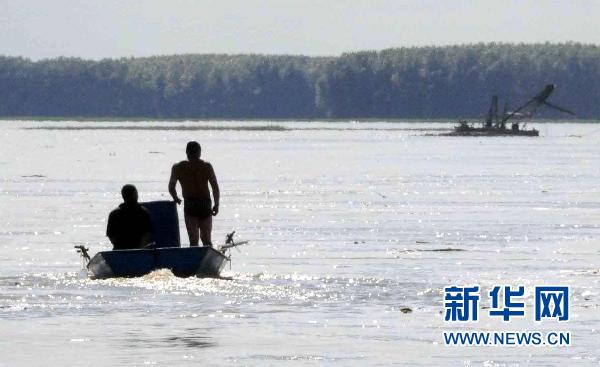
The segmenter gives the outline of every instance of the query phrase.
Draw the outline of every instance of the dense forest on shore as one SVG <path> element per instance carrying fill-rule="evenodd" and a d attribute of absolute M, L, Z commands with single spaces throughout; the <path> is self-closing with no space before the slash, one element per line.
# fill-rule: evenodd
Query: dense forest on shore
<path fill-rule="evenodd" d="M 187 118 L 298 118 L 453 118 L 482 116 L 487 110 L 491 95 L 496 94 L 514 107 L 539 92 L 546 84 L 553 83 L 558 86 L 550 101 L 575 111 L 582 118 L 600 118 L 600 46 L 568 43 L 564 44 L 487 44 L 389 49 L 378 52 L 356 52 L 334 57 L 276 56 L 256 55 L 184 55 L 113 59 L 94 61 L 75 58 L 60 58 L 35 61 L 18 57 L 0 57 L 0 116 Z M 557 117 L 562 115 L 552 110 L 541 111 L 542 116 Z"/>

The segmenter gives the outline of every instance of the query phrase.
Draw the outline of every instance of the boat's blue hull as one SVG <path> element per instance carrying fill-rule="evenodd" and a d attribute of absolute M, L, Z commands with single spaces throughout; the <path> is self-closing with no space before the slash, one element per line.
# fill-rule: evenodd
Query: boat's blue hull
<path fill-rule="evenodd" d="M 95 279 L 101 279 L 117 277 L 139 277 L 159 269 L 170 269 L 177 277 L 188 277 L 192 276 L 205 277 L 219 277 L 221 271 L 228 260 L 221 252 L 209 247 L 188 247 L 184 248 L 170 247 L 172 248 L 141 249 L 110 251 L 99 252 L 92 258 L 88 265 L 88 269 L 91 273 L 91 277 Z"/>

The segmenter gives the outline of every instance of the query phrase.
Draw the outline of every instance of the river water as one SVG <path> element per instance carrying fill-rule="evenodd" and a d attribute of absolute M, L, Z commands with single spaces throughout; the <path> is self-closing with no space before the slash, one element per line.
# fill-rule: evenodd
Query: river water
<path fill-rule="evenodd" d="M 600 124 L 537 123 L 542 137 L 484 138 L 434 136 L 450 125 L 437 123 L 215 122 L 134 122 L 2 121 L 0 129 L 0 366 L 55 366 L 318 365 L 463 365 L 506 366 L 529 365 L 599 365 L 600 353 Z M 120 203 L 119 187 L 128 182 L 137 185 L 142 201 L 168 199 L 167 184 L 171 164 L 184 158 L 185 142 L 197 139 L 203 146 L 203 158 L 213 163 L 220 182 L 222 194 L 221 213 L 215 218 L 213 238 L 218 242 L 231 230 L 252 243 L 233 254 L 232 266 L 224 272 L 234 280 L 177 278 L 164 269 L 137 279 L 88 280 L 73 246 L 84 244 L 94 252 L 111 248 L 104 234 L 108 212 Z M 508 324 L 483 315 L 478 323 L 459 325 L 444 322 L 443 286 L 480 284 L 483 294 L 496 285 L 526 286 L 526 316 Z M 442 332 L 450 330 L 564 330 L 572 333 L 572 346 L 445 347 Z M 532 292 L 535 285 L 570 285 L 570 321 L 533 323 Z"/>

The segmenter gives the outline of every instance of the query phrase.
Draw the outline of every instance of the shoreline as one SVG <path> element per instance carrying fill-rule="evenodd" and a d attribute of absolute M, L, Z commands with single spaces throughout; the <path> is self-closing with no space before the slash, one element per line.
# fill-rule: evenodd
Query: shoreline
<path fill-rule="evenodd" d="M 213 122 L 220 122 L 224 123 L 233 122 L 299 122 L 352 123 L 437 123 L 456 124 L 460 120 L 466 120 L 470 123 L 479 123 L 481 118 L 165 118 L 143 117 L 94 117 L 72 116 L 0 116 L 0 122 L 13 121 L 23 122 L 24 121 L 32 121 L 41 122 L 45 121 L 54 122 L 133 122 L 137 123 L 146 122 L 188 122 L 192 123 Z M 576 123 L 591 124 L 600 123 L 600 118 L 595 119 L 591 118 L 574 119 L 538 118 L 526 121 L 528 123 Z"/>

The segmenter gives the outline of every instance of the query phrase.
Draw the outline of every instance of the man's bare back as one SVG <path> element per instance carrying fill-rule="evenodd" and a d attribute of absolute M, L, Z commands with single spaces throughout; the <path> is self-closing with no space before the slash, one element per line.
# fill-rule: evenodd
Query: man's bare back
<path fill-rule="evenodd" d="M 182 188 L 182 195 L 184 199 L 195 199 L 206 198 L 210 199 L 210 194 L 208 186 L 210 178 L 215 176 L 214 171 L 211 164 L 200 159 L 192 161 L 186 160 L 175 164 L 172 169 L 175 176 L 180 183 Z"/>
<path fill-rule="evenodd" d="M 211 164 L 200 159 L 200 155 L 201 151 L 200 146 L 197 142 L 189 142 L 186 150 L 188 160 L 177 163 L 173 165 L 169 182 L 169 191 L 174 201 L 180 204 L 181 200 L 177 194 L 176 185 L 178 181 L 181 184 L 184 201 L 184 210 L 186 226 L 190 242 L 190 246 L 198 246 L 199 236 L 204 246 L 211 246 L 212 216 L 218 215 L 220 194 L 218 183 L 214 170 Z M 210 184 L 214 199 L 214 206 L 212 206 L 209 188 Z"/>

